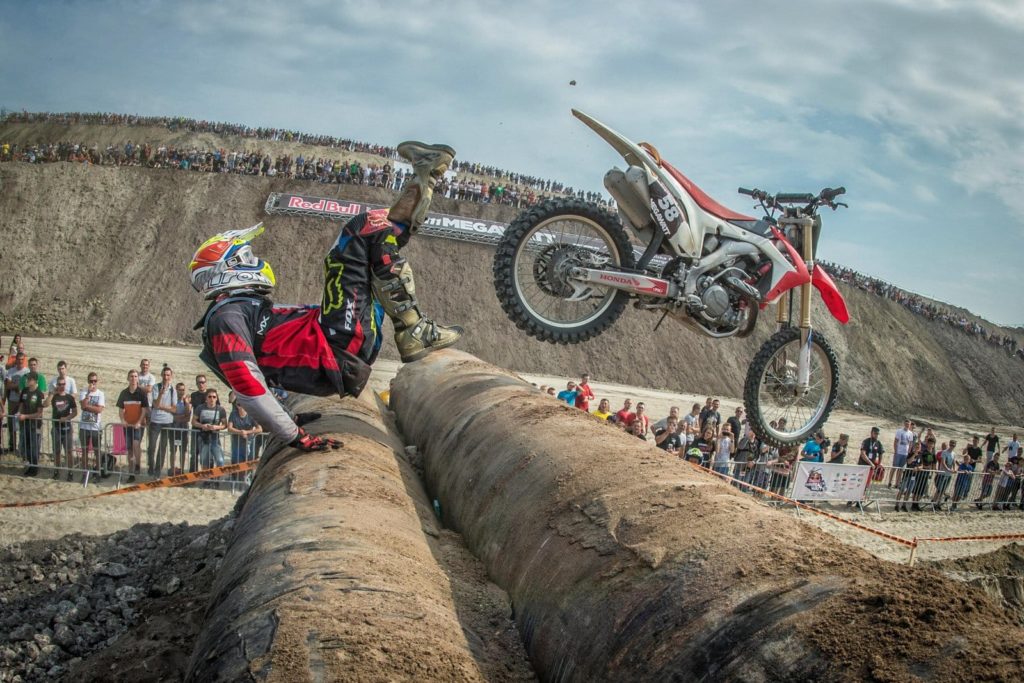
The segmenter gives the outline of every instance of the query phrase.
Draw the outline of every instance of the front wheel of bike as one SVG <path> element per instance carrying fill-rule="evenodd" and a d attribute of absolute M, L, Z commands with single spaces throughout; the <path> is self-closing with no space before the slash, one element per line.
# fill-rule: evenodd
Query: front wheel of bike
<path fill-rule="evenodd" d="M 758 437 L 770 445 L 781 446 L 803 442 L 821 428 L 828 418 L 838 398 L 839 370 L 836 354 L 826 339 L 815 330 L 810 333 L 810 373 L 807 388 L 800 387 L 797 376 L 799 355 L 801 349 L 800 328 L 787 327 L 774 334 L 760 349 L 749 367 L 744 389 L 744 399 L 749 419 Z"/>

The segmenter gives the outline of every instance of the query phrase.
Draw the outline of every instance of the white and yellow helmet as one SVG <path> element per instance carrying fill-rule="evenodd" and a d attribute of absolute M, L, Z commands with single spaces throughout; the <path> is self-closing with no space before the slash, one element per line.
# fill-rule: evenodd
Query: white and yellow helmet
<path fill-rule="evenodd" d="M 249 243 L 265 231 L 262 222 L 246 229 L 226 231 L 215 236 L 203 243 L 195 253 L 190 264 L 191 281 L 195 290 L 203 294 L 206 299 L 215 298 L 218 294 L 228 292 L 268 292 L 276 285 L 276 279 L 270 264 L 254 256 Z"/>

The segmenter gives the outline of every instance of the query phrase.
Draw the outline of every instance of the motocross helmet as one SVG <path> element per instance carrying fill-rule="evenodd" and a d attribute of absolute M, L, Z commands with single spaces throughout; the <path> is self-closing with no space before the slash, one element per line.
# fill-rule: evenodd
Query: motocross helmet
<path fill-rule="evenodd" d="M 211 238 L 202 244 L 194 255 L 190 265 L 192 287 L 207 299 L 212 299 L 221 293 L 232 292 L 266 293 L 276 285 L 276 279 L 270 264 L 254 255 L 248 244 L 265 230 L 262 222 L 246 229 L 226 231 Z"/>

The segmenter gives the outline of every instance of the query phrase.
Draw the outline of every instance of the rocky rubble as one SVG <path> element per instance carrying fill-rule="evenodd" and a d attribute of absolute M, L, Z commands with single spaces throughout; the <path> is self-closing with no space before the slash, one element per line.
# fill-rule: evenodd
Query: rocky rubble
<path fill-rule="evenodd" d="M 139 661 L 120 661 L 137 653 L 125 643 L 144 634 L 172 652 L 162 655 L 159 668 L 149 673 L 164 680 L 182 678 L 191 647 L 191 637 L 206 604 L 208 590 L 221 563 L 233 520 L 226 518 L 205 526 L 182 524 L 141 524 L 106 537 L 68 536 L 56 541 L 35 541 L 0 549 L 0 683 L 60 680 L 145 680 L 137 671 Z M 160 633 L 149 633 L 157 621 L 161 624 Z"/>

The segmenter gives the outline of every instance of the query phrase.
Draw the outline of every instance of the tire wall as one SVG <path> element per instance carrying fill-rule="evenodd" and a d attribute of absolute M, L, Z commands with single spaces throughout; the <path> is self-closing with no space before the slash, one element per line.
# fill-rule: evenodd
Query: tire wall
<path fill-rule="evenodd" d="M 908 576 L 905 567 L 885 564 L 753 499 L 589 415 L 541 395 L 515 376 L 458 351 L 444 350 L 400 369 L 390 398 L 407 443 L 418 445 L 423 459 L 427 491 L 442 502 L 444 524 L 462 533 L 469 548 L 482 560 L 493 581 L 509 593 L 520 634 L 539 677 L 548 681 L 635 680 L 828 680 L 859 675 L 821 645 L 820 638 L 841 628 L 821 622 L 865 600 L 892 592 L 913 604 L 920 577 Z M 869 616 L 847 618 L 841 629 L 857 628 L 858 637 L 877 644 L 877 655 L 887 662 L 906 662 L 882 620 Z M 967 643 L 978 638 L 947 609 L 938 618 Z M 928 654 L 936 667 L 948 666 L 952 654 Z"/>
<path fill-rule="evenodd" d="M 301 410 L 319 409 L 325 416 L 306 427 L 310 432 L 333 435 L 345 442 L 342 450 L 306 453 L 285 447 L 265 455 L 251 489 L 240 502 L 240 513 L 191 658 L 188 681 L 280 680 L 345 680 L 372 670 L 377 680 L 481 680 L 459 623 L 448 580 L 431 553 L 417 508 L 429 519 L 429 508 L 414 473 L 395 453 L 402 443 L 386 429 L 375 406 L 353 399 L 303 399 Z"/>

